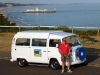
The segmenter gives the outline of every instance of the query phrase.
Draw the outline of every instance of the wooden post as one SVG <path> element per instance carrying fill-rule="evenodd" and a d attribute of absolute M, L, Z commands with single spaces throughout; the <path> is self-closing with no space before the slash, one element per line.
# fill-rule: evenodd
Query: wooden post
<path fill-rule="evenodd" d="M 20 30 L 20 25 L 19 27 L 19 32 Z"/>
<path fill-rule="evenodd" d="M 55 26 L 54 29 L 55 31 Z"/>
<path fill-rule="evenodd" d="M 88 28 L 86 26 L 86 33 L 87 35 Z"/>
<path fill-rule="evenodd" d="M 40 26 L 38 26 L 38 30 L 40 30 Z"/>
<path fill-rule="evenodd" d="M 72 26 L 72 34 L 74 29 Z"/>
<path fill-rule="evenodd" d="M 13 27 L 13 31 L 14 33 L 14 28 L 16 27 Z"/>
<path fill-rule="evenodd" d="M 97 36 L 98 34 L 99 36 L 100 32 L 99 34 L 100 28 L 98 28 Z"/>
<path fill-rule="evenodd" d="M 33 26 L 32 29 L 33 31 Z"/>

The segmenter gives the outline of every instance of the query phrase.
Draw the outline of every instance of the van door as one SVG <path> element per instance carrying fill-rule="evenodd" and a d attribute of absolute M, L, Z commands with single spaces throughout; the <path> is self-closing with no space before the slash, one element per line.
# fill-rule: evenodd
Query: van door
<path fill-rule="evenodd" d="M 18 58 L 22 58 L 28 60 L 26 61 L 30 61 L 31 57 L 30 59 L 30 50 L 31 52 L 30 45 L 30 38 L 17 38 L 16 40 L 16 44 L 14 48 L 16 53 L 16 57 Z"/>
<path fill-rule="evenodd" d="M 47 49 L 46 45 L 47 39 L 32 39 L 32 43 L 31 52 L 31 56 L 32 62 L 41 63 L 47 63 L 47 57 L 48 59 L 47 54 Z"/>
<path fill-rule="evenodd" d="M 61 56 L 59 52 L 58 51 L 58 46 L 59 46 L 61 42 L 60 39 L 50 39 L 49 41 L 48 54 L 49 59 L 50 58 L 54 58 L 58 60 L 59 61 L 61 61 Z"/>

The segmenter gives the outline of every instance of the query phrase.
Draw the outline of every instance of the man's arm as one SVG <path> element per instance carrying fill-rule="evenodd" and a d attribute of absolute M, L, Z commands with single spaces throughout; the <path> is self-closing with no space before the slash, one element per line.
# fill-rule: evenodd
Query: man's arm
<path fill-rule="evenodd" d="M 61 50 L 58 48 L 59 53 L 61 54 Z"/>
<path fill-rule="evenodd" d="M 58 49 L 58 51 L 61 55 L 61 49 L 59 44 Z"/>
<path fill-rule="evenodd" d="M 68 55 L 70 55 L 71 48 L 70 50 L 69 48 L 69 52 Z"/>
<path fill-rule="evenodd" d="M 71 49 L 70 44 L 69 46 L 69 51 L 68 55 L 70 55 Z"/>

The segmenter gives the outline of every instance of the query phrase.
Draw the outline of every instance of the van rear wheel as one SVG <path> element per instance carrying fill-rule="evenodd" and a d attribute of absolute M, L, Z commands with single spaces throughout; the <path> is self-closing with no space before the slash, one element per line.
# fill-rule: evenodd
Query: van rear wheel
<path fill-rule="evenodd" d="M 28 65 L 28 62 L 24 59 L 20 59 L 19 58 L 18 63 L 20 67 L 24 67 Z"/>
<path fill-rule="evenodd" d="M 57 59 L 52 59 L 50 63 L 50 67 L 54 70 L 56 70 L 60 68 L 60 64 L 58 63 Z"/>

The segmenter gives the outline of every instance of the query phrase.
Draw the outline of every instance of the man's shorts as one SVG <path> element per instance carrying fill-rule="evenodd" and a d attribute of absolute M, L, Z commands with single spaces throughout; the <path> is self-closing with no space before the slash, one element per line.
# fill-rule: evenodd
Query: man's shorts
<path fill-rule="evenodd" d="M 68 61 L 66 62 L 70 62 L 70 56 L 68 55 L 61 55 L 61 61 L 63 62 Z"/>

